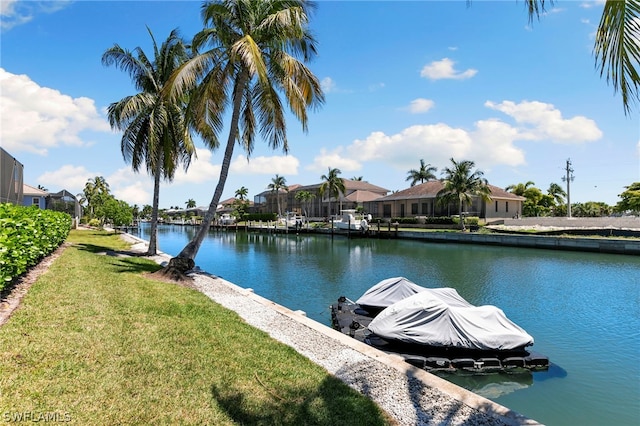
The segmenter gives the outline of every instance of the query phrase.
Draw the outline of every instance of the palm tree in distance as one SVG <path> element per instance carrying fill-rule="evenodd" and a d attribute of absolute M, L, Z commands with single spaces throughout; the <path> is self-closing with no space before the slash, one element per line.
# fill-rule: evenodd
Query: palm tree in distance
<path fill-rule="evenodd" d="M 247 188 L 243 186 L 242 187 L 236 190 L 235 193 L 235 198 L 236 198 L 242 201 L 246 200 L 248 195 L 248 188 Z"/>
<path fill-rule="evenodd" d="M 295 195 L 295 199 L 301 203 L 303 210 L 304 215 L 308 221 L 309 215 L 309 206 L 311 201 L 317 196 L 309 191 L 302 190 L 301 191 L 297 191 Z"/>
<path fill-rule="evenodd" d="M 472 202 L 472 196 L 479 196 L 485 201 L 490 200 L 491 191 L 485 178 L 483 178 L 483 172 L 479 170 L 473 171 L 476 163 L 468 160 L 457 162 L 451 157 L 452 167 L 443 169 L 444 177 L 442 181 L 444 187 L 435 195 L 440 203 L 447 204 L 454 201 L 458 203 L 458 211 L 460 215 L 460 222 L 461 230 L 464 231 L 465 227 L 463 215 L 465 202 L 469 204 Z"/>
<path fill-rule="evenodd" d="M 565 203 L 564 197 L 566 197 L 566 192 L 559 184 L 555 183 L 551 183 L 547 191 L 547 193 L 551 196 L 552 196 L 556 203 L 556 204 L 561 205 Z"/>
<path fill-rule="evenodd" d="M 272 149 L 281 148 L 285 153 L 289 151 L 281 92 L 294 116 L 301 122 L 303 130 L 307 131 L 307 108 L 320 106 L 324 101 L 324 96 L 318 79 L 305 64 L 316 55 L 315 41 L 308 30 L 309 14 L 314 7 L 311 2 L 303 0 L 273 1 L 228 0 L 220 2 L 205 2 L 201 8 L 205 28 L 194 37 L 192 46 L 196 51 L 205 46 L 210 49 L 198 54 L 175 74 L 169 96 L 180 97 L 183 93 L 197 86 L 189 105 L 189 116 L 205 141 L 213 150 L 219 146 L 217 135 L 222 127 L 222 120 L 227 106 L 231 107 L 229 129 L 219 179 L 207 212 L 196 234 L 177 256 L 170 261 L 166 273 L 179 278 L 181 274 L 194 266 L 194 259 L 213 219 L 226 182 L 235 144 L 239 143 L 249 156 L 252 152 L 257 132 L 266 140 Z"/>
<path fill-rule="evenodd" d="M 189 58 L 187 48 L 176 30 L 172 31 L 159 48 L 151 31 L 148 30 L 153 43 L 153 59 L 149 58 L 141 48 L 137 47 L 131 52 L 116 45 L 105 51 L 102 57 L 102 63 L 106 66 L 114 65 L 130 75 L 138 92 L 108 106 L 108 115 L 111 127 L 123 132 L 121 143 L 121 151 L 125 161 L 131 164 L 133 170 L 137 172 L 144 166 L 149 174 L 154 177 L 153 203 L 149 244 L 147 255 L 157 255 L 157 234 L 160 179 L 172 181 L 177 167 L 181 164 L 187 169 L 195 150 L 184 116 L 184 108 L 187 99 L 186 94 L 172 99 L 163 96 L 162 93 L 173 72 Z"/>
<path fill-rule="evenodd" d="M 355 176 L 350 179 L 353 181 L 363 181 L 363 176 Z"/>
<path fill-rule="evenodd" d="M 95 205 L 98 198 L 102 195 L 107 195 L 110 193 L 110 189 L 109 185 L 104 177 L 100 176 L 96 176 L 96 177 L 88 179 L 83 190 L 83 200 L 87 202 L 87 207 L 89 210 L 89 217 L 93 219 L 95 212 Z"/>
<path fill-rule="evenodd" d="M 509 186 L 505 187 L 505 191 L 510 192 L 516 195 L 524 197 L 528 188 L 535 186 L 535 183 L 531 181 L 527 181 L 526 183 L 522 183 L 507 185 Z"/>
<path fill-rule="evenodd" d="M 425 164 L 424 160 L 422 158 L 420 161 L 420 168 L 416 170 L 417 169 L 412 169 L 408 171 L 408 175 L 405 181 L 411 181 L 410 187 L 414 187 L 417 182 L 423 183 L 426 181 L 435 180 L 436 178 L 434 172 L 436 172 L 437 168 L 429 164 Z"/>
<path fill-rule="evenodd" d="M 324 182 L 320 185 L 319 190 L 320 196 L 323 197 L 325 193 L 327 193 L 329 202 L 328 207 L 328 216 L 331 216 L 331 198 L 335 197 L 337 199 L 340 195 L 346 192 L 345 185 L 343 179 L 338 176 L 342 173 L 339 169 L 329 167 L 327 175 L 322 175 L 320 179 Z"/>
<path fill-rule="evenodd" d="M 281 191 L 288 192 L 288 187 L 286 184 L 286 178 L 277 174 L 276 174 L 267 188 L 273 193 L 275 193 L 277 205 L 278 214 L 280 217 L 282 216 L 281 201 L 280 202 L 281 196 Z"/>
<path fill-rule="evenodd" d="M 186 208 L 188 209 L 195 208 L 197 204 L 196 203 L 194 199 L 189 199 L 189 200 L 185 202 Z"/>

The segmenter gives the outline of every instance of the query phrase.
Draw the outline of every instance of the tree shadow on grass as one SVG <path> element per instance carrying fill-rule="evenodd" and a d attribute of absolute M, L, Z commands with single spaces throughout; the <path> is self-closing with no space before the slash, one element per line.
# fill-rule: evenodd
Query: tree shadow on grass
<path fill-rule="evenodd" d="M 139 260 L 145 256 L 145 253 L 143 253 L 127 250 L 114 250 L 109 247 L 98 245 L 83 243 L 74 245 L 78 250 L 85 251 L 98 255 L 102 255 L 115 258 L 112 264 L 120 268 L 119 272 L 148 273 L 153 273 L 163 268 L 155 262 Z"/>
<path fill-rule="evenodd" d="M 317 388 L 303 389 L 290 388 L 285 390 L 280 389 L 278 393 L 268 390 L 257 379 L 255 392 L 244 387 L 238 387 L 233 383 L 212 385 L 211 392 L 215 404 L 225 411 L 228 416 L 237 424 L 258 425 L 323 425 L 332 426 L 339 424 L 354 426 L 394 425 L 394 422 L 369 399 L 362 396 L 334 377 L 328 376 Z"/>

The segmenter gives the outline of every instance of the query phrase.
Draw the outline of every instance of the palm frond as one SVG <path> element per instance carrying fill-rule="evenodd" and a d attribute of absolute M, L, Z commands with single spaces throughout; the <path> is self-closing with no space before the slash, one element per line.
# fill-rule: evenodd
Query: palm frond
<path fill-rule="evenodd" d="M 615 92 L 621 92 L 625 114 L 630 114 L 632 105 L 640 102 L 640 2 L 636 0 L 616 1 L 608 0 L 605 4 L 597 32 L 594 53 L 597 68 L 600 72 L 600 76 L 606 76 L 607 82 L 612 84 Z"/>

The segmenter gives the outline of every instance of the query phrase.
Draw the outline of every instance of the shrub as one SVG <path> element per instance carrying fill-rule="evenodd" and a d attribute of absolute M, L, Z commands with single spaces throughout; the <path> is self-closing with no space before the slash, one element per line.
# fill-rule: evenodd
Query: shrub
<path fill-rule="evenodd" d="M 64 242 L 70 230 L 72 222 L 71 216 L 65 213 L 46 210 L 41 210 L 36 207 L 15 206 L 11 204 L 0 204 L 0 290 L 8 283 L 25 272 L 30 267 L 36 264 L 44 257 L 52 252 Z"/>

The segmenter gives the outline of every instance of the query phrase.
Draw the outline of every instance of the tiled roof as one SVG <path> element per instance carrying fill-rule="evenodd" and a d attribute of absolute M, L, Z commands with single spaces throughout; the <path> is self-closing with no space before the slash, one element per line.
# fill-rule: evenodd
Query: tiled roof
<path fill-rule="evenodd" d="M 360 203 L 373 201 L 381 198 L 382 197 L 380 193 L 375 193 L 370 191 L 364 190 L 355 190 L 345 198 L 352 202 Z"/>
<path fill-rule="evenodd" d="M 389 192 L 389 190 L 385 188 L 378 186 L 372 184 L 366 181 L 358 181 L 342 178 L 344 183 L 346 192 L 349 193 L 353 191 L 359 191 L 363 190 L 379 194 L 385 194 Z M 315 190 L 319 188 L 323 183 L 316 183 L 318 184 L 306 185 L 295 188 L 298 190 Z"/>
<path fill-rule="evenodd" d="M 419 184 L 378 199 L 377 201 L 387 201 L 413 199 L 424 198 L 435 198 L 437 193 L 443 188 L 443 183 L 438 180 L 434 180 Z M 491 185 L 487 186 L 492 190 L 490 195 L 492 199 L 501 199 L 524 200 L 526 199 L 506 191 L 504 189 Z"/>

